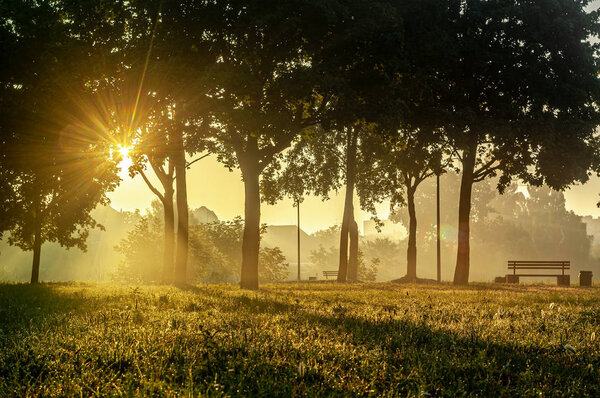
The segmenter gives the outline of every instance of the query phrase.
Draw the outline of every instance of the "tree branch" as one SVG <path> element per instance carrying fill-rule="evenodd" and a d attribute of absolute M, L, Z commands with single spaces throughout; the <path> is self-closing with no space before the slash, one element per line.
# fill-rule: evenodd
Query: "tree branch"
<path fill-rule="evenodd" d="M 172 184 L 172 175 L 168 175 L 163 168 L 162 164 L 158 164 L 154 162 L 150 161 L 149 162 L 155 174 L 156 175 L 163 186 L 165 189 L 168 185 Z"/>
<path fill-rule="evenodd" d="M 484 177 L 500 167 L 500 164 L 495 165 L 497 166 L 492 167 L 493 164 L 497 162 L 497 160 L 493 158 L 493 159 L 483 165 L 477 170 L 473 174 L 475 178 L 478 178 L 482 176 Z"/>
<path fill-rule="evenodd" d="M 189 169 L 191 165 L 192 165 L 197 162 L 209 156 L 212 153 L 208 153 L 186 164 L 186 168 Z"/>
<path fill-rule="evenodd" d="M 262 159 L 259 161 L 259 165 L 260 171 L 264 169 L 276 154 L 282 151 L 286 148 L 290 146 L 292 141 L 296 138 L 297 134 L 301 129 L 289 134 L 278 141 L 274 144 L 260 150 L 259 151 L 259 157 Z"/>
<path fill-rule="evenodd" d="M 486 177 L 490 175 L 495 171 L 499 169 L 500 169 L 500 165 L 497 165 L 497 166 L 487 169 L 484 173 L 480 173 L 474 174 L 473 182 L 478 182 L 483 181 Z"/>
<path fill-rule="evenodd" d="M 156 196 L 158 196 L 160 200 L 164 202 L 165 200 L 164 195 L 159 192 L 152 184 L 147 177 L 145 173 L 142 169 L 139 169 L 138 171 L 149 188 Z"/>
<path fill-rule="evenodd" d="M 424 181 L 426 179 L 436 174 L 433 170 L 429 169 L 424 169 L 418 178 L 418 182 L 417 185 Z"/>

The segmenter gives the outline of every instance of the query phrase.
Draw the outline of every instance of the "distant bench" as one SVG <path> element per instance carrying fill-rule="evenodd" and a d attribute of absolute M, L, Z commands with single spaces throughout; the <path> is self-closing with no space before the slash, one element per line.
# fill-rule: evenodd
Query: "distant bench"
<path fill-rule="evenodd" d="M 323 271 L 323 276 L 327 279 L 331 276 L 335 278 L 337 278 L 338 274 L 338 271 L 336 270 L 334 271 Z"/>
<path fill-rule="evenodd" d="M 570 275 L 565 275 L 565 270 L 570 270 L 570 261 L 518 261 L 512 260 L 508 262 L 508 269 L 513 271 L 513 274 L 506 274 L 506 283 L 519 283 L 519 277 L 557 277 L 557 286 L 570 286 Z M 554 273 L 521 273 L 517 274 L 518 270 L 554 271 Z M 562 271 L 560 274 L 555 272 Z"/>

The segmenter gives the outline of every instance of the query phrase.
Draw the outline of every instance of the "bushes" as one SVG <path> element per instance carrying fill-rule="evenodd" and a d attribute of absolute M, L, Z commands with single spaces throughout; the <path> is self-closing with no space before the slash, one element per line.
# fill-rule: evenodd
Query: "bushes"
<path fill-rule="evenodd" d="M 241 255 L 242 236 L 244 224 L 239 216 L 230 221 L 220 221 L 189 226 L 189 255 L 188 280 L 192 282 L 237 282 L 239 278 Z M 151 282 L 160 280 L 162 267 L 163 230 L 160 206 L 153 206 L 147 215 L 143 216 L 135 226 L 115 248 L 123 257 L 115 275 L 115 279 L 131 282 Z M 285 280 L 287 276 L 289 265 L 280 249 L 276 248 L 261 248 L 259 259 L 259 278 L 265 282 L 275 282 Z"/>

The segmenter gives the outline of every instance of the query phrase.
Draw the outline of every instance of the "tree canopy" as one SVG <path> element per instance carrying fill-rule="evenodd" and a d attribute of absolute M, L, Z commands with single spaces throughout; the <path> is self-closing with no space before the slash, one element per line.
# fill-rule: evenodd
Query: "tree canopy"
<path fill-rule="evenodd" d="M 18 1 L 0 2 L 0 50 L 7 59 L 0 67 L 0 228 L 14 245 L 34 250 L 34 273 L 39 266 L 40 247 L 44 240 L 84 248 L 89 229 L 99 226 L 89 214 L 98 205 L 108 203 L 107 193 L 117 186 L 118 146 L 134 143 L 132 175 L 152 168 L 163 188 L 149 187 L 164 203 L 163 275 L 174 269 L 174 282 L 186 283 L 189 233 L 186 169 L 189 157 L 198 152 L 211 153 L 228 168 L 241 170 L 245 203 L 240 277 L 242 287 L 255 290 L 259 284 L 261 201 L 272 203 L 289 193 L 299 202 L 307 192 L 327 197 L 331 190 L 347 187 L 340 237 L 339 280 L 356 279 L 358 270 L 358 228 L 354 215 L 353 192 L 357 192 L 363 208 L 374 212 L 374 202 L 389 198 L 395 206 L 406 200 L 412 219 L 407 257 L 410 277 L 416 277 L 416 189 L 428 176 L 441 173 L 445 166 L 461 169 L 457 260 L 454 283 L 469 282 L 469 225 L 474 184 L 495 176 L 501 194 L 516 179 L 531 185 L 543 185 L 560 191 L 575 182 L 585 182 L 599 167 L 598 137 L 600 82 L 599 44 L 589 40 L 600 33 L 599 12 L 586 12 L 588 1 L 558 0 L 525 1 L 447 0 L 258 1 L 238 0 L 192 1 L 165 0 L 101 2 L 96 0 Z M 177 251 L 172 247 L 176 227 Z"/>

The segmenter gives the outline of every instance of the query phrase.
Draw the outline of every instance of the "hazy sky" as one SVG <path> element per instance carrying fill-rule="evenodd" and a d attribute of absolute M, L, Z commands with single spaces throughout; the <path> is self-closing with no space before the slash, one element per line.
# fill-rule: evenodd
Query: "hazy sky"
<path fill-rule="evenodd" d="M 214 157 L 209 157 L 194 164 L 188 172 L 188 196 L 190 208 L 205 206 L 214 211 L 221 220 L 230 219 L 238 215 L 243 215 L 244 202 L 243 185 L 240 172 L 237 170 L 230 172 L 218 163 Z M 324 202 L 319 198 L 309 196 L 301 206 L 301 228 L 309 233 L 341 222 L 343 207 L 343 191 Z M 124 174 L 123 181 L 116 191 L 110 194 L 112 206 L 118 210 L 146 209 L 155 197 L 148 189 L 142 179 L 138 177 L 132 180 Z M 565 193 L 568 208 L 579 214 L 600 216 L 600 210 L 595 206 L 599 199 L 600 187 L 600 178 L 594 176 L 586 185 L 573 187 Z M 273 206 L 262 205 L 262 222 L 270 224 L 296 224 L 296 210 L 288 198 Z M 378 209 L 380 217 L 386 217 L 388 212 L 385 204 Z M 367 213 L 357 213 L 357 222 L 370 217 Z M 589 8 L 600 8 L 600 0 L 594 0 Z"/>
<path fill-rule="evenodd" d="M 244 190 L 239 169 L 231 172 L 218 163 L 214 157 L 208 157 L 194 164 L 187 174 L 189 206 L 193 208 L 205 206 L 214 211 L 221 220 L 230 219 L 238 215 L 243 215 L 244 207 Z M 308 198 L 301 204 L 301 228 L 309 233 L 341 222 L 343 207 L 343 190 L 340 195 L 332 196 L 330 200 L 324 202 L 319 198 L 314 197 Z M 155 197 L 148 189 L 143 180 L 139 176 L 132 180 L 127 176 L 122 175 L 123 181 L 116 191 L 110 194 L 112 205 L 115 209 L 132 210 L 136 208 L 145 209 Z M 262 205 L 262 222 L 270 224 L 296 224 L 296 209 L 288 198 L 274 206 Z M 381 206 L 383 215 L 387 214 L 387 206 Z M 361 215 L 357 212 L 358 220 L 362 219 Z M 364 218 L 368 220 L 369 216 L 365 213 Z"/>
<path fill-rule="evenodd" d="M 194 164 L 188 172 L 188 192 L 189 204 L 192 208 L 205 206 L 214 211 L 221 220 L 230 219 L 238 215 L 243 215 L 244 197 L 240 171 L 230 172 L 210 156 Z M 343 191 L 324 202 L 319 198 L 309 196 L 301 206 L 301 228 L 309 233 L 341 222 L 343 207 Z M 148 189 L 142 179 L 137 177 L 133 180 L 123 175 L 124 180 L 115 192 L 111 193 L 112 206 L 118 210 L 146 209 L 155 197 Z M 575 186 L 565 193 L 568 208 L 574 210 L 577 214 L 600 216 L 600 210 L 595 206 L 599 199 L 600 187 L 600 178 L 594 176 L 589 183 L 581 186 Z M 296 210 L 289 199 L 285 199 L 274 206 L 262 205 L 262 222 L 270 224 L 296 224 Z M 378 208 L 380 217 L 386 217 L 388 213 L 387 205 L 383 204 Z M 357 213 L 357 222 L 370 217 L 366 212 Z"/>

